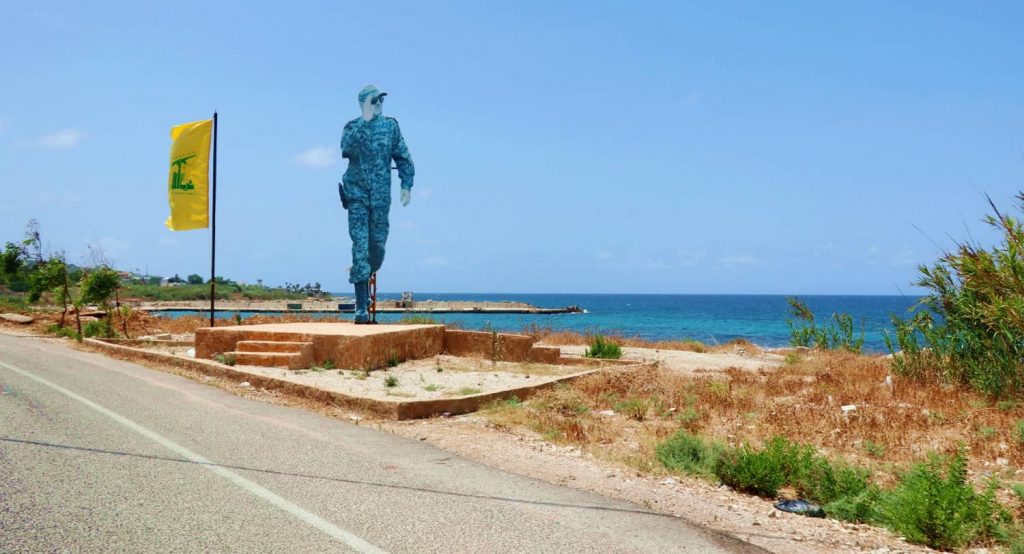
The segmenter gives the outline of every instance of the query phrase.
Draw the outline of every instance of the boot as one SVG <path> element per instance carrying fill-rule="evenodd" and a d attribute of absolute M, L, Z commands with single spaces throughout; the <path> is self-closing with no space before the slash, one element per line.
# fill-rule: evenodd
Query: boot
<path fill-rule="evenodd" d="M 355 308 L 355 324 L 365 324 L 369 321 L 368 311 L 369 291 L 368 289 L 368 281 L 360 281 L 355 284 L 356 307 Z"/>

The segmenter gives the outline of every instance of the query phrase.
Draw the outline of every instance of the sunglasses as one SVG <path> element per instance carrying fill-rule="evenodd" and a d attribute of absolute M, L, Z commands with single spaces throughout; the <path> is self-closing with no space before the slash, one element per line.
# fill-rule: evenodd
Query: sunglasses
<path fill-rule="evenodd" d="M 375 105 L 382 104 L 384 100 L 384 97 L 385 96 L 381 95 L 371 100 L 371 104 Z"/>

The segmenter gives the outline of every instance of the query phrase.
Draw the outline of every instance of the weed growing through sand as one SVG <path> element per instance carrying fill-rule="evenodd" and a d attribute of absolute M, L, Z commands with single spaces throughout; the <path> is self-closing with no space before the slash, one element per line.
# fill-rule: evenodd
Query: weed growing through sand
<path fill-rule="evenodd" d="M 715 477 L 715 468 L 722 453 L 726 448 L 723 444 L 713 441 L 709 441 L 680 430 L 674 435 L 656 447 L 656 455 L 659 461 L 667 468 L 689 474 L 710 477 Z"/>
<path fill-rule="evenodd" d="M 702 414 L 693 407 L 689 407 L 676 414 L 675 418 L 685 429 L 694 430 L 702 417 Z"/>
<path fill-rule="evenodd" d="M 646 418 L 650 405 L 648 400 L 634 398 L 617 403 L 612 407 L 615 411 L 623 414 L 629 418 L 638 421 L 642 421 Z"/>
<path fill-rule="evenodd" d="M 983 439 L 987 440 L 992 438 L 997 435 L 998 431 L 996 428 L 988 426 L 982 426 L 978 428 L 978 435 Z"/>
<path fill-rule="evenodd" d="M 398 386 L 399 382 L 398 377 L 394 375 L 387 375 L 384 380 L 384 386 L 387 388 L 392 388 Z"/>
<path fill-rule="evenodd" d="M 439 390 L 443 387 L 437 384 L 430 384 L 422 387 L 424 390 L 430 392 L 434 392 Z"/>
<path fill-rule="evenodd" d="M 234 354 L 228 353 L 222 353 L 214 355 L 213 359 L 218 362 L 229 366 L 233 366 L 237 363 Z"/>
<path fill-rule="evenodd" d="M 621 347 L 619 345 L 607 340 L 601 335 L 595 335 L 591 342 L 589 347 L 585 351 L 584 356 L 588 358 L 613 359 L 620 359 L 622 355 Z"/>
<path fill-rule="evenodd" d="M 63 327 L 59 324 L 52 324 L 47 329 L 46 331 L 59 337 L 70 338 L 76 340 L 80 340 L 78 333 L 70 327 Z"/>
<path fill-rule="evenodd" d="M 330 370 L 335 368 L 335 365 L 332 359 L 327 359 L 319 366 L 323 369 L 326 370 Z"/>
<path fill-rule="evenodd" d="M 360 372 L 355 372 L 355 373 L 354 377 L 358 380 L 365 380 L 370 376 L 370 372 L 369 370 L 365 370 Z"/>
<path fill-rule="evenodd" d="M 794 351 L 792 351 L 785 354 L 784 361 L 785 365 L 793 365 L 801 361 L 801 355 Z"/>
<path fill-rule="evenodd" d="M 468 387 L 464 387 L 457 390 L 455 396 L 466 396 L 471 395 L 478 394 L 482 391 L 479 389 Z"/>
<path fill-rule="evenodd" d="M 863 448 L 866 453 L 875 458 L 881 458 L 885 456 L 886 447 L 884 444 L 878 443 L 867 439 L 863 441 Z"/>
<path fill-rule="evenodd" d="M 387 368 L 394 368 L 400 364 L 400 360 L 396 352 L 392 351 L 386 361 Z"/>

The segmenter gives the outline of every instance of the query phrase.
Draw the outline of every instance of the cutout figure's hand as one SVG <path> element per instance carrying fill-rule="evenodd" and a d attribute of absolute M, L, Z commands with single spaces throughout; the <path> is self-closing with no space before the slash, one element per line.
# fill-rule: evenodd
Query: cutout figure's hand
<path fill-rule="evenodd" d="M 408 206 L 411 200 L 411 189 L 402 189 L 400 198 L 402 206 Z"/>

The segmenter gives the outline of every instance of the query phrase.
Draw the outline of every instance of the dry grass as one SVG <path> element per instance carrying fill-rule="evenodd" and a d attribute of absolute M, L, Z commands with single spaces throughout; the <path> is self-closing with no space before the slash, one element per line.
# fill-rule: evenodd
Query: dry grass
<path fill-rule="evenodd" d="M 963 389 L 920 383 L 894 377 L 887 386 L 889 360 L 846 353 L 816 352 L 780 368 L 758 372 L 727 370 L 723 380 L 687 376 L 655 367 L 626 370 L 610 370 L 578 380 L 571 385 L 542 393 L 521 406 L 500 406 L 488 411 L 486 416 L 497 426 L 530 428 L 552 441 L 581 445 L 597 456 L 657 472 L 653 446 L 680 428 L 734 445 L 749 442 L 757 445 L 779 434 L 797 442 L 812 444 L 829 457 L 841 457 L 872 468 L 886 481 L 905 463 L 922 460 L 928 451 L 953 452 L 959 443 L 967 446 L 972 469 L 976 471 L 1016 470 L 1024 465 L 1024 448 L 1016 426 L 1024 417 L 1024 405 L 993 402 L 978 394 Z M 844 414 L 842 405 L 855 405 L 857 410 Z M 1006 460 L 1006 469 L 996 464 L 997 458 Z M 615 416 L 601 415 L 600 411 L 615 410 Z"/>

